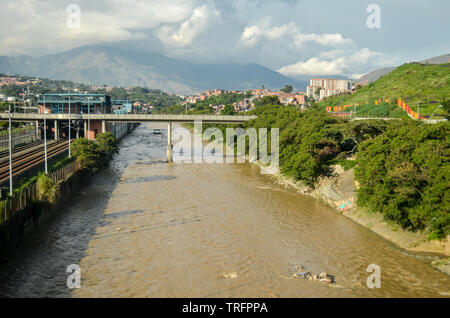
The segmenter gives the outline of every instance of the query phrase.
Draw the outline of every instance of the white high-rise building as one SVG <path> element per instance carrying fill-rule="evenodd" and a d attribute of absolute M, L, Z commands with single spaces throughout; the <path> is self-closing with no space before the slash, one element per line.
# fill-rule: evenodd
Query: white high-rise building
<path fill-rule="evenodd" d="M 317 100 L 320 100 L 326 97 L 345 92 L 351 91 L 352 87 L 352 83 L 350 80 L 330 79 L 323 79 L 315 78 L 310 80 L 310 84 L 307 88 L 307 96 L 312 97 Z"/>

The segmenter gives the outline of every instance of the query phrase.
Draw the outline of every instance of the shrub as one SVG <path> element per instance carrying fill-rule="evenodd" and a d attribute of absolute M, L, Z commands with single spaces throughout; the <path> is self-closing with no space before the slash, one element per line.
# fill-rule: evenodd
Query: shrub
<path fill-rule="evenodd" d="M 105 165 L 104 160 L 107 160 L 104 155 L 99 145 L 95 141 L 89 140 L 85 138 L 79 138 L 71 143 L 71 152 L 77 159 L 80 163 L 82 168 L 93 171 L 96 171 Z"/>
<path fill-rule="evenodd" d="M 39 173 L 37 181 L 38 200 L 48 202 L 52 204 L 56 204 L 59 196 L 59 187 L 57 183 L 45 173 Z"/>
<path fill-rule="evenodd" d="M 95 142 L 98 146 L 100 151 L 106 156 L 107 161 L 104 162 L 106 162 L 113 158 L 112 157 L 118 150 L 118 146 L 119 142 L 118 141 L 111 132 L 107 132 L 105 133 L 101 133 L 96 136 Z"/>
<path fill-rule="evenodd" d="M 386 132 L 373 139 L 368 140 L 361 144 L 358 154 L 358 165 L 355 170 L 355 176 L 361 185 L 358 191 L 358 203 L 367 206 L 384 214 L 386 218 L 391 219 L 406 228 L 414 230 L 426 230 L 433 233 L 440 238 L 450 234 L 450 197 L 449 193 L 450 177 L 449 123 L 429 125 L 405 120 L 402 124 L 390 125 Z"/>

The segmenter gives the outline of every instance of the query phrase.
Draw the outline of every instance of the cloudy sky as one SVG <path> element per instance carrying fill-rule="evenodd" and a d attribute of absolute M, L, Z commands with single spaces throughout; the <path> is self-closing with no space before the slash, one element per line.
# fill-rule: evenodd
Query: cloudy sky
<path fill-rule="evenodd" d="M 170 0 L 166 1 L 78 0 L 1 0 L 0 55 L 40 55 L 59 52 L 83 45 L 99 44 L 143 49 L 161 53 L 168 56 L 201 63 L 259 63 L 290 77 L 299 78 L 315 75 L 329 75 L 351 77 L 379 68 L 450 53 L 450 1 L 446 0 L 263 0 Z M 368 28 L 367 20 L 375 24 L 377 11 L 369 10 L 374 3 L 380 10 L 380 28 Z M 77 20 L 77 8 L 81 10 Z"/>

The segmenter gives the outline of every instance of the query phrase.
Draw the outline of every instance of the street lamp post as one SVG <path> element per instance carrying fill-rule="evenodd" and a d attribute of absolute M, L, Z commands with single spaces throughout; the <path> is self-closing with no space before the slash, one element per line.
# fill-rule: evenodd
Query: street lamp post
<path fill-rule="evenodd" d="M 45 97 L 45 93 L 44 95 L 44 130 L 44 149 L 45 167 L 45 171 L 46 175 L 48 173 L 47 158 L 47 147 L 46 130 L 46 119 L 45 115 L 47 111 L 46 108 Z"/>
<path fill-rule="evenodd" d="M 69 159 L 71 156 L 71 148 L 70 150 L 71 142 L 71 117 L 70 119 L 71 111 L 71 100 L 69 95 L 69 109 L 68 113 L 69 121 L 68 119 L 69 124 L 68 129 L 68 147 L 69 145 L 68 155 Z"/>
<path fill-rule="evenodd" d="M 11 122 L 11 108 L 9 104 L 9 166 L 10 184 L 10 196 L 14 195 L 13 194 L 13 180 L 12 161 L 12 141 Z"/>
<path fill-rule="evenodd" d="M 88 139 L 90 139 L 90 102 L 91 98 L 89 95 L 88 100 Z"/>

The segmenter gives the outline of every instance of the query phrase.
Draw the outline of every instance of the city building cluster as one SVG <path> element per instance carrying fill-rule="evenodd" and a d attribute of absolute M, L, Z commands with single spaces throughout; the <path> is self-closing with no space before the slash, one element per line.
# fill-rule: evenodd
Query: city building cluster
<path fill-rule="evenodd" d="M 218 89 L 212 90 L 207 90 L 196 95 L 192 95 L 184 98 L 182 105 L 189 104 L 195 104 L 204 101 L 210 97 L 225 94 L 242 94 L 245 96 L 243 99 L 232 104 L 236 112 L 247 111 L 255 107 L 255 100 L 261 99 L 266 96 L 277 96 L 281 104 L 287 105 L 289 104 L 304 107 L 306 102 L 306 98 L 303 92 L 287 93 L 279 91 L 272 91 L 269 89 L 253 89 L 245 91 L 229 90 Z M 217 114 L 227 105 L 223 104 L 218 105 L 212 104 L 208 104 Z"/>
<path fill-rule="evenodd" d="M 326 79 L 314 78 L 310 80 L 310 84 L 307 88 L 307 96 L 316 100 L 316 101 L 324 99 L 324 98 L 343 93 L 351 92 L 355 90 L 354 84 L 351 80 L 331 79 Z"/>
<path fill-rule="evenodd" d="M 32 85 L 36 84 L 40 82 L 40 80 L 36 78 L 37 79 L 24 79 L 19 77 L 11 76 L 0 75 L 0 87 L 6 85 L 12 85 L 23 86 Z"/>

